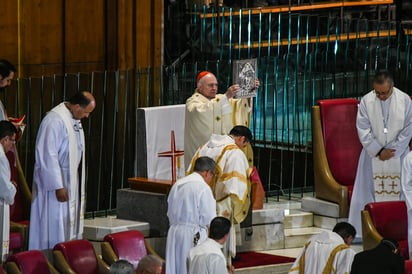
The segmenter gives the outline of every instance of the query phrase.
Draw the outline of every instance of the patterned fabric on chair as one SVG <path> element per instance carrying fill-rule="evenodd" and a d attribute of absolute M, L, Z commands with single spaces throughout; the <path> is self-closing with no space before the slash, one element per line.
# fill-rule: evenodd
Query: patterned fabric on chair
<path fill-rule="evenodd" d="M 356 127 L 356 119 L 359 101 L 352 98 L 345 98 L 341 99 L 335 99 L 319 100 L 316 105 L 312 107 L 313 156 L 315 193 L 316 198 L 339 204 L 339 217 L 343 218 L 348 216 L 350 201 L 357 169 L 358 161 L 362 146 L 359 140 Z"/>
<path fill-rule="evenodd" d="M 102 264 L 101 260 L 96 254 L 92 243 L 87 240 L 74 240 L 70 241 L 59 243 L 54 246 L 53 251 L 54 265 L 59 272 L 64 274 L 65 273 L 97 274 L 104 271 L 105 269 Z"/>
<path fill-rule="evenodd" d="M 57 270 L 50 264 L 42 252 L 38 250 L 32 250 L 26 251 L 10 255 L 7 259 L 6 263 L 5 268 L 8 274 L 30 274 L 47 273 L 58 274 Z"/>
<path fill-rule="evenodd" d="M 362 219 L 363 249 L 369 249 L 373 248 L 384 238 L 392 239 L 398 241 L 400 253 L 405 259 L 409 259 L 408 242 L 407 235 L 408 237 L 408 228 L 407 209 L 404 201 L 387 201 L 381 202 L 368 203 L 362 211 L 361 214 Z"/>
<path fill-rule="evenodd" d="M 125 231 L 109 234 L 105 236 L 101 245 L 101 249 L 103 261 L 109 266 L 113 263 L 119 259 L 124 259 L 128 261 L 133 264 L 135 268 L 136 268 L 141 258 L 148 254 L 152 254 L 157 256 L 163 261 L 160 257 L 150 246 L 146 241 L 143 234 L 139 231 L 135 230 L 128 230 L 130 231 Z"/>

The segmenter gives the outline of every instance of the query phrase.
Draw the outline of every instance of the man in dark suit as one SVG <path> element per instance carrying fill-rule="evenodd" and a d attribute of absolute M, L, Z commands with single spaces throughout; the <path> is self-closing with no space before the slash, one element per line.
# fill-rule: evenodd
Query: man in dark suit
<path fill-rule="evenodd" d="M 361 252 L 355 255 L 352 265 L 351 274 L 366 274 L 370 273 L 377 274 L 404 274 L 404 259 L 399 254 L 399 247 L 397 241 L 392 240 L 388 239 L 383 239 L 375 248 Z"/>

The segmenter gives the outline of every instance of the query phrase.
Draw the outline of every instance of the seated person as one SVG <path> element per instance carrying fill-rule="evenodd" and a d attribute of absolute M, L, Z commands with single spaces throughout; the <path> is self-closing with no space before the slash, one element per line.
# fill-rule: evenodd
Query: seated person
<path fill-rule="evenodd" d="M 153 255 L 146 255 L 140 260 L 136 270 L 136 274 L 160 274 L 162 273 L 163 265 L 161 260 L 157 257 Z"/>
<path fill-rule="evenodd" d="M 134 274 L 134 267 L 130 262 L 126 260 L 120 259 L 111 265 L 109 270 L 109 274 Z"/>

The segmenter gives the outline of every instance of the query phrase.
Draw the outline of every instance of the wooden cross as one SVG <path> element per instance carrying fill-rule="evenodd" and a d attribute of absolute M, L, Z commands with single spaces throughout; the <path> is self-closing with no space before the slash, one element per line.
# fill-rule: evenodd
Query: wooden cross
<path fill-rule="evenodd" d="M 158 157 L 170 157 L 171 159 L 172 179 L 172 184 L 174 184 L 176 180 L 176 168 L 177 158 L 184 155 L 184 151 L 182 150 L 176 150 L 175 137 L 174 130 L 171 130 L 171 149 L 168 151 L 160 152 L 158 153 Z"/>

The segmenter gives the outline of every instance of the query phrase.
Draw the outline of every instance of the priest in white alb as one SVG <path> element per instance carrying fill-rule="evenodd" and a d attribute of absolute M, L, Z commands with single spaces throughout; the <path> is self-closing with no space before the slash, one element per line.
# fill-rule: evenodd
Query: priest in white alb
<path fill-rule="evenodd" d="M 85 149 L 84 134 L 80 119 L 87 118 L 94 109 L 96 104 L 93 96 L 90 92 L 84 91 L 77 93 L 67 101 L 60 104 L 47 113 L 41 124 L 37 135 L 35 151 L 35 161 L 32 192 L 32 201 L 30 223 L 29 249 L 36 249 L 48 252 L 59 242 L 82 238 L 85 203 Z"/>
<path fill-rule="evenodd" d="M 409 257 L 412 258 L 412 203 L 412 151 L 408 153 L 404 159 L 402 167 L 401 180 L 402 191 L 406 204 L 407 208 L 408 224 L 408 243 Z"/>
<path fill-rule="evenodd" d="M 249 127 L 249 119 L 252 108 L 252 98 L 235 99 L 233 98 L 240 89 L 238 84 L 231 85 L 224 94 L 218 94 L 218 83 L 214 74 L 207 71 L 202 71 L 197 77 L 197 87 L 194 93 L 186 102 L 185 120 L 184 155 L 185 167 L 188 167 L 193 156 L 198 148 L 205 143 L 206 143 L 212 134 L 228 134 L 231 129 L 236 125 L 241 125 Z M 249 161 L 253 164 L 253 152 L 250 145 L 246 153 Z M 260 84 L 259 80 L 255 80 L 256 88 L 258 88 Z"/>
<path fill-rule="evenodd" d="M 16 192 L 17 183 L 11 180 L 11 174 L 9 162 L 5 154 L 14 147 L 17 130 L 15 126 L 9 121 L 2 120 L 0 123 L 0 234 L 0 242 L 1 246 L 0 251 L 1 263 L 5 262 L 9 254 L 10 212 L 10 205 L 14 204 L 14 199 Z"/>
<path fill-rule="evenodd" d="M 252 139 L 252 135 L 249 129 L 244 126 L 234 126 L 228 135 L 219 135 L 213 134 L 207 143 L 200 147 L 192 159 L 192 163 L 202 156 L 207 156 L 215 160 L 217 166 L 215 175 L 211 185 L 212 190 L 217 203 L 217 216 L 222 216 L 228 218 L 233 224 L 238 226 L 247 216 L 250 204 L 250 184 L 249 177 L 251 169 L 245 156 L 241 149 L 249 143 Z M 227 245 L 227 249 L 225 253 L 228 262 L 231 266 L 231 258 L 236 257 L 236 228 L 232 227 Z M 189 166 L 188 172 L 192 171 L 192 166 Z M 240 239 L 238 241 L 240 245 Z"/>
<path fill-rule="evenodd" d="M 356 234 L 356 230 L 351 224 L 344 222 L 340 222 L 335 225 L 332 231 L 325 230 L 320 233 L 313 236 L 308 240 L 298 255 L 293 265 L 289 271 L 289 274 L 315 274 L 319 273 L 326 274 L 346 274 L 350 273 L 351 267 L 356 252 L 349 247 Z"/>
<path fill-rule="evenodd" d="M 187 273 L 186 259 L 191 248 L 201 243 L 208 238 L 208 232 L 209 224 L 216 215 L 216 201 L 208 184 L 210 183 L 216 170 L 216 164 L 214 160 L 208 157 L 201 157 L 196 160 L 193 173 L 180 179 L 174 183 L 168 196 L 168 205 L 167 214 L 170 226 L 167 234 L 166 253 L 166 273 L 171 274 L 183 274 Z"/>
<path fill-rule="evenodd" d="M 377 201 L 396 200 L 400 200 L 401 183 L 400 185 L 401 166 L 403 159 L 409 151 L 409 145 L 412 135 L 412 117 L 411 100 L 409 95 L 394 87 L 393 77 L 388 71 L 378 71 L 374 77 L 373 82 L 373 90 L 364 96 L 360 103 L 358 111 L 356 125 L 360 141 L 363 147 L 362 151 L 359 158 L 358 167 L 351 201 L 348 221 L 355 226 L 360 239 L 362 234 L 361 219 L 361 211 L 367 203 Z"/>

